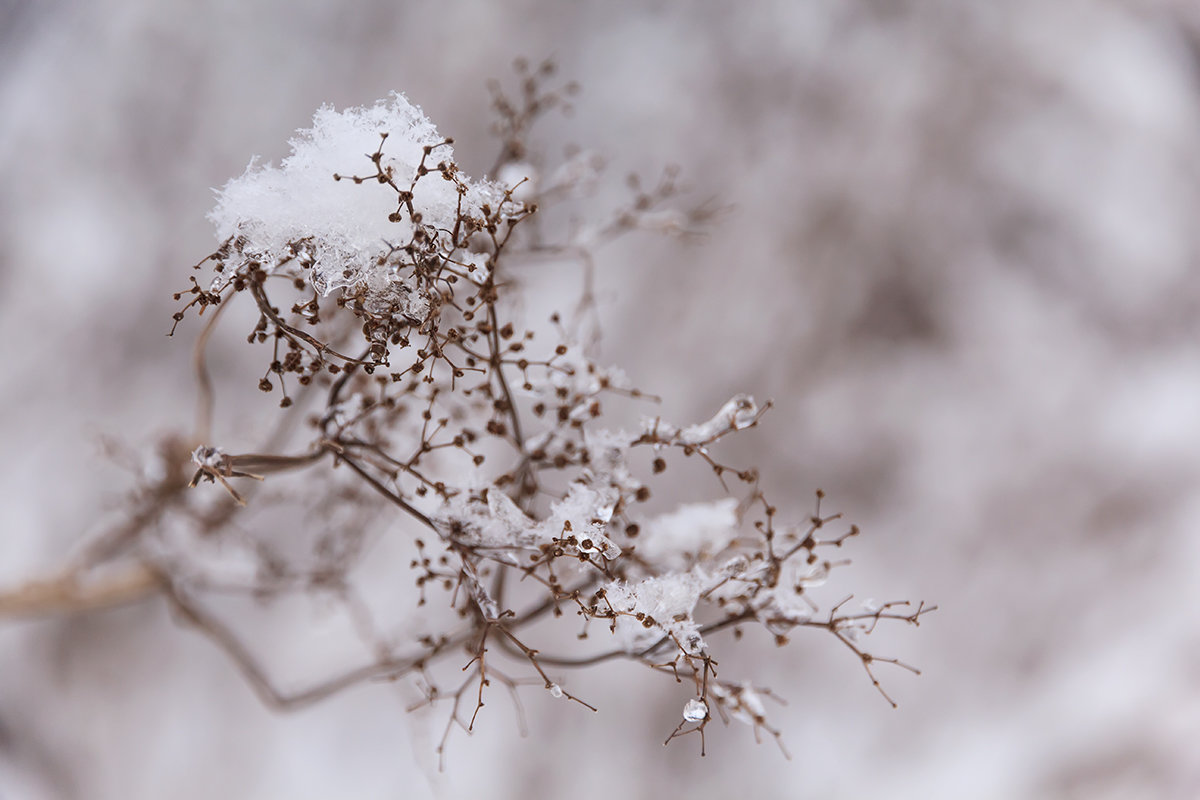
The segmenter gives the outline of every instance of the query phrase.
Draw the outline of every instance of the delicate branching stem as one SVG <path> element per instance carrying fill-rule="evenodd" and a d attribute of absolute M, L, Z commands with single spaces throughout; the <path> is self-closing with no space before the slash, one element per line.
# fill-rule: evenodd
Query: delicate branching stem
<path fill-rule="evenodd" d="M 167 438 L 160 463 L 142 470 L 122 522 L 81 547 L 69 570 L 0 595 L 0 616 L 66 614 L 162 594 L 177 620 L 200 633 L 227 655 L 264 703 L 279 710 L 297 710 L 363 683 L 410 678 L 429 705 L 450 706 L 437 751 L 442 761 L 454 726 L 472 732 L 497 681 L 510 693 L 525 728 L 519 685 L 595 710 L 553 673 L 628 661 L 670 679 L 684 716 L 665 742 L 696 733 L 704 756 L 711 720 L 738 720 L 784 744 L 759 700 L 771 692 L 731 678 L 750 665 L 724 655 L 752 628 L 781 647 L 800 629 L 829 633 L 857 656 L 874 686 L 894 706 L 872 670 L 877 661 L 917 672 L 901 660 L 872 655 L 859 641 L 882 623 L 917 625 L 934 607 L 893 603 L 850 608 L 848 598 L 822 611 L 814 590 L 847 562 L 840 552 L 860 531 L 823 509 L 820 489 L 811 513 L 800 515 L 769 500 L 757 468 L 730 466 L 719 453 L 727 438 L 758 427 L 770 405 L 737 393 L 708 419 L 688 426 L 667 422 L 667 409 L 632 433 L 605 428 L 609 404 L 655 400 L 616 368 L 598 363 L 594 248 L 640 229 L 690 237 L 714 213 L 711 203 L 680 211 L 675 170 L 651 182 L 630 179 L 631 202 L 592 224 L 559 233 L 526 224 L 541 203 L 564 202 L 576 188 L 568 178 L 544 185 L 526 149 L 531 123 L 574 91 L 546 88 L 554 67 L 521 65 L 519 99 L 492 87 L 502 148 L 493 174 L 509 168 L 525 172 L 506 185 L 468 179 L 454 160 L 453 148 L 401 96 L 372 110 L 322 111 L 314 121 L 340 120 L 320 135 L 298 137 L 284 166 L 254 169 L 224 188 L 214 217 L 222 231 L 220 248 L 195 266 L 213 270 L 207 283 L 192 274 L 174 325 L 215 305 L 198 333 L 193 359 L 197 400 L 194 432 Z M 281 687 L 221 602 L 240 597 L 272 612 L 275 600 L 306 594 L 337 604 L 365 652 L 364 663 L 295 688 Z M 280 392 L 278 421 L 267 439 L 223 449 L 214 429 L 217 401 L 208 353 L 234 302 L 248 306 L 256 322 L 246 339 L 267 361 L 252 377 L 263 392 Z M 548 311 L 552 332 L 535 335 L 520 318 L 516 263 L 544 260 L 550 254 L 580 269 L 581 293 L 571 321 Z M 661 515 L 646 510 L 661 473 L 688 459 L 712 472 L 724 496 Z M 410 579 L 417 608 L 444 604 L 445 632 L 405 633 L 414 609 L 397 607 L 392 589 Z M 352 192 L 365 203 L 381 199 L 376 217 L 343 221 Z M 372 579 L 387 590 L 386 610 L 371 598 Z M 404 547 L 400 563 L 373 561 Z M 344 156 L 347 172 L 324 172 Z"/>

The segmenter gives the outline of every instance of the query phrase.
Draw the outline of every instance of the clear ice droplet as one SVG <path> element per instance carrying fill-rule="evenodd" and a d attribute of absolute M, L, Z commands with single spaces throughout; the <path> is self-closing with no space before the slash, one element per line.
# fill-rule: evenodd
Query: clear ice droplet
<path fill-rule="evenodd" d="M 701 722 L 708 718 L 709 714 L 709 710 L 704 700 L 697 698 L 693 698 L 686 703 L 683 710 L 683 720 L 690 722 Z"/>

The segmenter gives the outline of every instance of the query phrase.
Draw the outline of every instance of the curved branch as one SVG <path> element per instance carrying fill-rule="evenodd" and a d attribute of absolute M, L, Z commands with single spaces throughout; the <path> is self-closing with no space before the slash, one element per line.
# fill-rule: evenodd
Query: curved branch
<path fill-rule="evenodd" d="M 29 582 L 10 592 L 0 594 L 0 618 L 35 618 L 88 612 L 139 602 L 158 592 L 162 586 L 157 574 L 140 563 L 122 571 L 99 578 L 85 578 L 79 571 L 71 571 L 51 579 Z"/>

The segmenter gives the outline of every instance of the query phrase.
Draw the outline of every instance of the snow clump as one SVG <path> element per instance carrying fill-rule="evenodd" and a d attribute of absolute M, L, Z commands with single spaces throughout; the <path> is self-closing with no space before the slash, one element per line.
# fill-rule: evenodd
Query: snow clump
<path fill-rule="evenodd" d="M 364 284 L 376 290 L 389 279 L 384 254 L 411 241 L 417 225 L 448 238 L 460 215 L 482 217 L 485 203 L 496 209 L 505 199 L 503 187 L 488 181 L 474 182 L 456 172 L 453 181 L 438 174 L 438 162 L 453 163 L 453 150 L 422 111 L 397 92 L 388 100 L 339 112 L 326 105 L 315 112 L 312 128 L 301 130 L 290 140 L 291 154 L 277 167 L 252 160 L 245 172 L 217 191 L 217 205 L 209 216 L 221 241 L 234 240 L 244 261 L 257 260 L 269 271 L 287 262 L 301 269 L 314 288 L 325 296 L 339 288 Z M 416 223 L 399 197 L 411 187 Z M 430 174 L 414 183 L 423 160 Z M 390 176 L 397 189 L 376 177 L 378 172 Z M 378 169 L 371 158 L 379 151 Z"/>

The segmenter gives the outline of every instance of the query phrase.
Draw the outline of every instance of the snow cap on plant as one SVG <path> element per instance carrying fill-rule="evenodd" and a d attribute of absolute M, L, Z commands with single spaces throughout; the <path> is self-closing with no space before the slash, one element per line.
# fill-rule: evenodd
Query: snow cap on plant
<path fill-rule="evenodd" d="M 267 266 L 292 263 L 303 268 L 313 287 L 322 294 L 361 283 L 384 284 L 389 278 L 381 258 L 395 245 L 410 242 L 417 227 L 448 239 L 460 216 L 483 217 L 485 204 L 497 208 L 505 199 L 504 189 L 491 182 L 469 180 L 455 168 L 450 141 L 440 135 L 431 121 L 402 95 L 394 92 L 388 100 L 339 112 L 325 105 L 314 114 L 312 128 L 301 130 L 289 142 L 292 152 L 278 167 L 251 162 L 244 173 L 217 191 L 217 205 L 209 216 L 220 239 L 237 241 L 242 256 Z M 397 204 L 397 192 L 411 191 L 411 208 Z M 373 162 L 378 174 L 362 169 Z"/>

